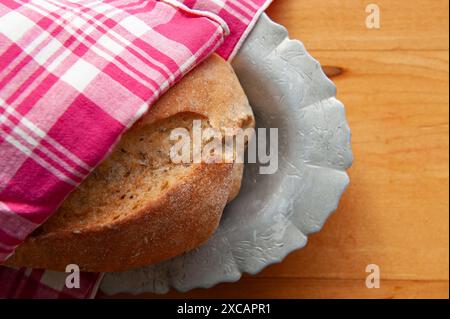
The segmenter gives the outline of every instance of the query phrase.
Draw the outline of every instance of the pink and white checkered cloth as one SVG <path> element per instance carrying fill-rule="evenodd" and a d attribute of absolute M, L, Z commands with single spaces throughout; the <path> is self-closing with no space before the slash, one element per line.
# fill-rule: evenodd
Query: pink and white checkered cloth
<path fill-rule="evenodd" d="M 99 163 L 113 147 L 123 133 L 170 87 L 213 52 L 217 52 L 226 59 L 232 58 L 261 13 L 268 7 L 270 0 L 13 0 L 1 0 L 0 5 L 0 262 L 5 261 L 28 235 L 54 213 L 64 199 Z M 68 290 L 51 272 L 0 267 L 0 297 L 86 297 L 94 296 L 101 274 L 83 274 L 82 287 L 75 291 Z"/>
<path fill-rule="evenodd" d="M 28 299 L 32 298 L 49 299 L 77 299 L 95 298 L 102 275 L 95 273 L 81 273 L 80 277 L 79 288 L 67 288 L 65 283 L 67 274 L 53 271 L 38 269 L 15 269 L 6 267 L 2 267 L 0 274 L 0 299 Z"/>

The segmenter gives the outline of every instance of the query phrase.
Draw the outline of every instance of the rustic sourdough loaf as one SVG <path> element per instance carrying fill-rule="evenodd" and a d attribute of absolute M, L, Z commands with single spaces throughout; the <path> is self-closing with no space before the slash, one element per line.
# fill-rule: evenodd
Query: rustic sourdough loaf
<path fill-rule="evenodd" d="M 192 133 L 192 120 L 202 120 L 202 127 L 225 128 L 245 128 L 254 126 L 254 118 L 246 97 L 230 65 L 217 56 L 212 56 L 185 77 L 162 97 L 143 118 L 124 134 L 114 150 L 64 202 L 57 212 L 25 241 L 8 261 L 9 265 L 62 270 L 69 264 L 78 264 L 83 271 L 107 272 L 121 271 L 158 262 L 180 254 L 196 247 L 208 239 L 218 226 L 224 207 L 239 191 L 243 164 L 206 164 L 175 164 L 170 160 L 169 151 L 174 142 L 169 139 L 172 128 L 186 128 Z"/>

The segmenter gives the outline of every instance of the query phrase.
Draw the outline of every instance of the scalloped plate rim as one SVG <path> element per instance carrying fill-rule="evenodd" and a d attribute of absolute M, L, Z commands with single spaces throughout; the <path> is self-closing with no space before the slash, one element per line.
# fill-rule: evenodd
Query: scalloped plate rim
<path fill-rule="evenodd" d="M 350 178 L 346 170 L 351 167 L 353 160 L 353 156 L 350 143 L 351 137 L 351 132 L 345 113 L 345 108 L 342 103 L 336 97 L 336 87 L 332 81 L 327 77 L 320 67 L 321 76 L 334 88 L 333 94 L 328 99 L 335 99 L 341 106 L 344 113 L 344 122 L 349 135 L 348 138 L 349 143 L 348 148 L 350 157 L 342 169 L 338 168 L 329 168 L 340 173 L 346 179 L 336 195 L 336 200 L 331 209 L 324 214 L 323 219 L 323 223 L 314 229 L 310 229 L 305 232 L 296 227 L 305 237 L 305 241 L 296 246 L 292 249 L 284 251 L 280 256 L 268 261 L 263 265 L 253 271 L 242 271 L 236 263 L 239 274 L 234 277 L 217 276 L 216 280 L 206 283 L 192 284 L 182 288 L 174 287 L 169 278 L 168 283 L 168 289 L 175 289 L 180 292 L 184 293 L 196 288 L 208 289 L 222 283 L 233 283 L 239 281 L 242 277 L 243 273 L 254 275 L 258 273 L 268 266 L 281 263 L 287 256 L 296 251 L 305 247 L 308 243 L 308 237 L 312 234 L 319 232 L 323 227 L 325 223 L 336 210 L 343 194 L 350 184 Z M 320 63 L 309 54 L 301 41 L 294 39 L 290 39 L 287 29 L 283 26 L 273 21 L 264 13 L 260 18 L 271 25 L 275 32 L 282 29 L 286 36 L 282 41 L 291 41 L 300 44 L 309 58 L 320 66 Z M 105 294 L 110 295 L 121 292 L 135 295 L 141 293 L 150 291 L 144 287 L 135 288 L 113 289 L 105 289 L 102 286 L 101 289 Z M 164 290 L 162 291 L 153 291 L 153 293 L 160 294 L 164 294 L 168 292 Z M 305 108 L 315 104 L 316 102 L 306 106 Z"/>

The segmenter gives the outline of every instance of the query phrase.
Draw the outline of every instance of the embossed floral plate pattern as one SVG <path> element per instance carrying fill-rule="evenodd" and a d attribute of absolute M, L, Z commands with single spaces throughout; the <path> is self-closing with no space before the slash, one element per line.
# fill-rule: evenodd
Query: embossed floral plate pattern
<path fill-rule="evenodd" d="M 256 274 L 269 265 L 283 260 L 287 254 L 306 245 L 308 235 L 320 230 L 328 217 L 336 208 L 341 196 L 349 181 L 346 171 L 353 161 L 350 144 L 350 132 L 346 119 L 343 105 L 337 100 L 335 86 L 324 74 L 319 63 L 310 56 L 300 42 L 289 39 L 285 28 L 271 21 L 266 15 L 262 16 L 232 63 L 254 110 L 257 126 L 261 128 L 278 128 L 279 143 L 278 160 L 278 171 L 272 175 L 259 175 L 259 164 L 247 164 L 241 192 L 238 198 L 227 206 L 218 230 L 207 243 L 192 251 L 162 263 L 126 272 L 106 274 L 100 289 L 109 294 L 124 292 L 136 294 L 146 292 L 165 293 L 172 287 L 183 292 L 196 288 L 207 288 L 219 283 L 237 281 L 243 273 Z"/>

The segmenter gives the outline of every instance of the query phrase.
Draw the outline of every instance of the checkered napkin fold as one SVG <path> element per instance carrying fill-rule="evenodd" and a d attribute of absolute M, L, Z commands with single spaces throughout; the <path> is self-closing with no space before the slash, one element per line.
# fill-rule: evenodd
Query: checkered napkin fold
<path fill-rule="evenodd" d="M 0 1 L 0 263 L 8 258 L 26 237 L 56 211 L 64 199 L 99 163 L 108 153 L 124 131 L 132 125 L 164 92 L 209 55 L 216 52 L 226 59 L 232 59 L 259 16 L 271 1 L 265 0 L 5 0 Z M 80 289 L 68 289 L 57 273 L 41 270 L 5 268 L 0 266 L 0 298 L 29 297 L 55 298 L 64 297 L 87 298 L 95 295 L 102 274 L 82 274 Z"/>

